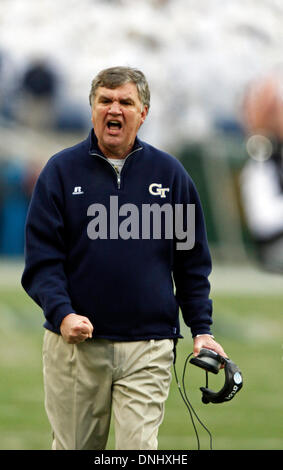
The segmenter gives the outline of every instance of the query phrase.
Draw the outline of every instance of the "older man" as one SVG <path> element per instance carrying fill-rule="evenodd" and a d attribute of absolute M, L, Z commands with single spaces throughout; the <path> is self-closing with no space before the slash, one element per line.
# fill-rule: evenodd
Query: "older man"
<path fill-rule="evenodd" d="M 44 312 L 46 328 L 43 348 L 46 409 L 53 431 L 53 449 L 106 449 L 112 408 L 114 413 L 116 449 L 157 449 L 158 430 L 163 418 L 165 401 L 169 391 L 174 342 L 181 337 L 178 314 L 180 307 L 185 323 L 190 327 L 194 343 L 194 355 L 198 354 L 201 347 L 207 347 L 225 355 L 221 346 L 215 342 L 210 330 L 212 310 L 208 277 L 211 265 L 202 211 L 194 184 L 177 159 L 138 139 L 137 134 L 149 111 L 151 94 L 143 72 L 127 67 L 115 67 L 101 71 L 93 80 L 90 95 L 93 128 L 86 140 L 53 156 L 40 174 L 32 198 L 26 224 L 26 264 L 22 279 L 22 285 Z"/>

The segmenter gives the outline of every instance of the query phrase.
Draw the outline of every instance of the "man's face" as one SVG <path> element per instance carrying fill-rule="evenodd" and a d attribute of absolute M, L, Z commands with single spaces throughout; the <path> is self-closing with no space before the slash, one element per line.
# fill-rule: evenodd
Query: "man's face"
<path fill-rule="evenodd" d="M 133 146 L 135 138 L 139 128 L 144 121 L 146 117 L 148 110 L 146 106 L 142 109 L 142 105 L 138 95 L 137 89 L 134 83 L 128 82 L 114 89 L 99 87 L 94 98 L 92 106 L 92 121 L 94 130 L 97 137 L 99 146 L 102 151 L 107 157 L 120 158 L 124 158 Z"/>

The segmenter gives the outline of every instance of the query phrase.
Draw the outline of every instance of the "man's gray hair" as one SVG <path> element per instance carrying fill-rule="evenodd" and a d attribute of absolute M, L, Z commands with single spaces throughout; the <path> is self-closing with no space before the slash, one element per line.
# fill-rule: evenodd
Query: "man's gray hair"
<path fill-rule="evenodd" d="M 148 83 L 144 74 L 140 70 L 133 68 L 125 66 L 118 66 L 105 69 L 99 72 L 96 77 L 92 81 L 91 88 L 89 96 L 89 100 L 91 107 L 95 96 L 96 92 L 99 87 L 104 87 L 114 89 L 129 82 L 133 83 L 137 86 L 138 95 L 143 107 L 145 106 L 150 107 L 150 92 Z"/>

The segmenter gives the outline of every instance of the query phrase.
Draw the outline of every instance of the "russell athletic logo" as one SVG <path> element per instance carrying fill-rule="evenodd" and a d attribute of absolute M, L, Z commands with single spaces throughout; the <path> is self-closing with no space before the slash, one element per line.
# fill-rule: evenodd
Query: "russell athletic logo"
<path fill-rule="evenodd" d="M 102 239 L 116 239 L 121 238 L 125 240 L 132 239 L 156 240 L 165 239 L 176 240 L 176 250 L 188 250 L 193 248 L 195 243 L 195 204 L 175 204 L 174 206 L 168 203 L 160 205 L 158 203 L 150 204 L 142 204 L 139 207 L 131 203 L 122 204 L 119 208 L 118 201 L 118 196 L 110 196 L 108 208 L 99 203 L 94 203 L 89 206 L 87 212 L 87 216 L 92 218 L 87 227 L 87 235 L 91 240 Z M 165 197 L 165 189 L 170 189 L 151 185 L 151 190 L 161 197 Z"/>
<path fill-rule="evenodd" d="M 83 192 L 81 187 L 80 186 L 76 186 L 74 189 L 74 190 L 72 194 L 75 195 L 80 195 L 85 193 Z"/>

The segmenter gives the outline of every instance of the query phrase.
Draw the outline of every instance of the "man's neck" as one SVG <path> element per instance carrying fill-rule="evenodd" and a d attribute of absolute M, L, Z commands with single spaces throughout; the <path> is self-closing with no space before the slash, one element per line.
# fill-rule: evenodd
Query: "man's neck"
<path fill-rule="evenodd" d="M 101 151 L 106 158 L 119 159 L 125 159 L 127 156 L 131 151 L 133 147 L 133 145 L 129 146 L 127 149 L 123 150 L 117 150 L 117 152 L 114 148 L 113 150 L 99 145 L 99 143 L 98 142 L 98 146 Z"/>

